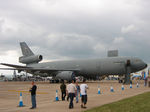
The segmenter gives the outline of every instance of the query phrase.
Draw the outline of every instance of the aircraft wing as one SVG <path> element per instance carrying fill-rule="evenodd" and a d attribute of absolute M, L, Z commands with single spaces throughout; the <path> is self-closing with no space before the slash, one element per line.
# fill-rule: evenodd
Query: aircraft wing
<path fill-rule="evenodd" d="M 44 68 L 30 67 L 18 65 L 11 64 L 1 63 L 0 64 L 3 65 L 10 67 L 14 67 L 12 68 L 0 68 L 2 70 L 14 70 L 23 71 L 32 72 L 36 72 L 37 71 L 41 73 L 46 73 L 44 72 L 48 73 L 60 71 L 81 71 L 78 69 L 58 69 Z"/>

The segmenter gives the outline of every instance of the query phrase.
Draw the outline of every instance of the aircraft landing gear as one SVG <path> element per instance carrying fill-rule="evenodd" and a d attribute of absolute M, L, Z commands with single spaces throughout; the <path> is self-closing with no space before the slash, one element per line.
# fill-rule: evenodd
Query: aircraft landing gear
<path fill-rule="evenodd" d="M 130 68 L 131 64 L 130 60 L 127 60 L 126 65 L 126 72 L 125 77 L 124 84 L 130 84 L 130 77 L 131 69 Z"/>
<path fill-rule="evenodd" d="M 130 84 L 130 74 L 128 73 L 129 74 L 125 74 L 124 84 Z"/>

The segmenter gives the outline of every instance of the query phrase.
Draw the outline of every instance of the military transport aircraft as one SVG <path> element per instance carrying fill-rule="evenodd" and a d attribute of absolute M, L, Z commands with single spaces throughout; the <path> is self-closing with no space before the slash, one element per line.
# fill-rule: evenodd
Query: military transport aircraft
<path fill-rule="evenodd" d="M 70 80 L 75 78 L 75 76 L 82 76 L 86 78 L 89 77 L 96 77 L 97 75 L 101 77 L 101 76 L 108 75 L 121 75 L 125 74 L 127 75 L 130 73 L 136 72 L 141 70 L 147 67 L 147 64 L 145 63 L 140 59 L 136 57 L 109 57 L 97 59 L 82 59 L 59 61 L 47 62 L 39 63 L 43 58 L 43 56 L 41 55 L 35 55 L 27 45 L 25 42 L 21 42 L 20 44 L 23 56 L 19 57 L 19 62 L 25 64 L 26 64 L 26 66 L 10 64 L 5 63 L 1 63 L 1 65 L 9 66 L 14 68 L 4 68 L 7 69 L 12 70 L 25 71 L 32 74 L 37 75 L 43 75 L 52 76 L 56 78 L 67 80 Z"/>

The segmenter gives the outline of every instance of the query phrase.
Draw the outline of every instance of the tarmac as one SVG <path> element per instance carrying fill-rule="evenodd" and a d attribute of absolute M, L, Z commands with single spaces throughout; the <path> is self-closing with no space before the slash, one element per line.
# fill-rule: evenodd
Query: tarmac
<path fill-rule="evenodd" d="M 132 87 L 133 87 L 131 90 L 130 85 L 124 85 L 125 90 L 121 89 L 122 84 L 121 84 L 116 81 L 100 81 L 94 82 L 87 82 L 88 86 L 89 86 L 87 108 L 85 109 L 81 109 L 80 104 L 80 100 L 79 103 L 76 103 L 74 98 L 74 106 L 73 110 L 68 108 L 69 102 L 67 101 L 61 101 L 61 93 L 59 87 L 60 89 L 60 84 L 49 84 L 49 82 L 36 82 L 37 87 L 37 97 L 36 95 L 37 101 L 37 108 L 35 109 L 29 109 L 31 106 L 31 100 L 30 93 L 28 92 L 31 87 L 31 82 L 0 82 L 0 112 L 51 112 L 79 112 L 99 106 L 113 102 L 126 98 L 134 96 L 145 92 L 149 92 L 150 88 L 144 86 L 144 82 L 142 81 L 139 82 L 139 88 L 136 87 L 136 81 L 133 82 Z M 19 103 L 20 92 L 22 92 L 23 102 L 24 106 L 22 107 L 18 107 Z M 60 101 L 55 101 L 56 94 L 56 90 L 58 90 L 58 96 Z M 101 94 L 98 94 L 98 86 L 100 85 Z M 110 92 L 110 88 L 112 84 L 114 91 L 115 92 Z"/>

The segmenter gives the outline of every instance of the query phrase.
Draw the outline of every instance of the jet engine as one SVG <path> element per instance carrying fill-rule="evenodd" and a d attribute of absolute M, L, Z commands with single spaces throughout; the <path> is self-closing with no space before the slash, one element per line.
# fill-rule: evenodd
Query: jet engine
<path fill-rule="evenodd" d="M 126 62 L 126 66 L 131 66 L 131 64 L 130 60 L 127 60 Z"/>
<path fill-rule="evenodd" d="M 41 61 L 43 58 L 43 56 L 41 55 L 33 55 L 29 56 L 25 56 L 19 57 L 19 62 L 25 64 L 37 63 Z"/>
<path fill-rule="evenodd" d="M 61 71 L 63 72 L 59 72 L 56 76 L 55 78 L 57 79 L 70 80 L 75 79 L 75 75 L 73 71 Z"/>

